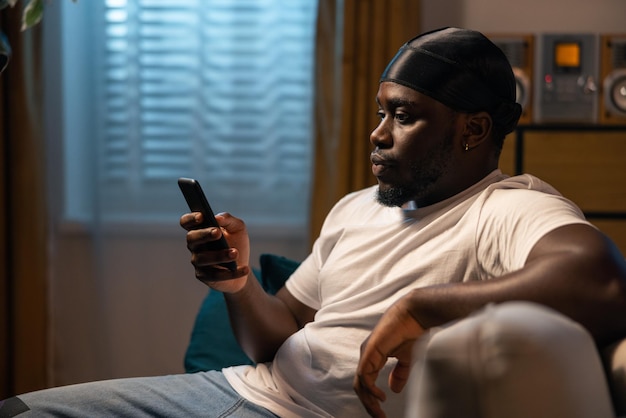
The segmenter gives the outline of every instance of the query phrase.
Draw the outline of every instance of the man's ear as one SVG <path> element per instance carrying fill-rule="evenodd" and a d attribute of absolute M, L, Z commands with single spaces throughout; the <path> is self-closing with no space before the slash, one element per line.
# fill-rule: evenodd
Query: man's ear
<path fill-rule="evenodd" d="M 493 122 L 491 117 L 487 112 L 481 111 L 482 112 L 472 113 L 467 115 L 463 137 L 463 146 L 467 149 L 471 149 L 479 145 L 487 139 L 491 137 Z"/>

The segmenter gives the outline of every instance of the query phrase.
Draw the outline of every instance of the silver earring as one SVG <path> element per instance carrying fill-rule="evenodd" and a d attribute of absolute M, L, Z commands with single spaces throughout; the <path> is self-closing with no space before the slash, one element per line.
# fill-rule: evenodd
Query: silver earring
<path fill-rule="evenodd" d="M 466 143 L 464 145 L 464 151 L 468 151 L 469 149 L 469 145 L 470 144 Z"/>

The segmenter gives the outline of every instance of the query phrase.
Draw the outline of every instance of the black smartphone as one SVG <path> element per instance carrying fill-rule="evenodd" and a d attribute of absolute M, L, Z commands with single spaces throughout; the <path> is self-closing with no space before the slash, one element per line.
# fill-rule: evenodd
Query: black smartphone
<path fill-rule="evenodd" d="M 219 227 L 214 214 L 202 189 L 198 181 L 190 178 L 178 178 L 178 185 L 189 207 L 192 212 L 201 212 L 203 215 L 203 222 L 200 226 L 203 228 L 212 227 Z M 207 249 L 211 250 L 228 249 L 229 245 L 222 234 L 221 239 L 207 244 Z M 238 268 L 235 261 L 220 264 L 234 272 Z"/>

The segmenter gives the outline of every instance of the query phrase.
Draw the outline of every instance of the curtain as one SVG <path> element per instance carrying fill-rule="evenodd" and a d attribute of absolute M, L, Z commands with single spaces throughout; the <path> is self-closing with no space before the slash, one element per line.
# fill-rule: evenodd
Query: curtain
<path fill-rule="evenodd" d="M 347 193 L 374 184 L 375 180 L 371 172 L 369 134 L 377 124 L 375 96 L 378 88 L 378 80 L 387 63 L 404 43 L 419 33 L 420 0 L 319 0 L 319 9 L 316 54 L 316 84 L 315 123 L 316 129 L 315 156 L 310 236 L 314 239 L 318 236 L 323 220 L 334 203 Z"/>
<path fill-rule="evenodd" d="M 47 289 L 46 268 L 48 263 L 46 202 L 44 185 L 45 167 L 44 160 L 45 150 L 41 131 L 41 92 L 38 27 L 23 32 L 19 32 L 19 9 L 4 9 L 0 15 L 2 29 L 9 37 L 13 50 L 12 60 L 0 80 L 0 221 L 0 341 L 0 398 L 47 386 Z M 419 0 L 319 0 L 316 77 L 317 81 L 315 161 L 311 237 L 317 236 L 323 220 L 331 206 L 346 193 L 375 183 L 369 167 L 369 133 L 377 123 L 375 97 L 379 77 L 388 61 L 405 41 L 419 32 Z"/>
<path fill-rule="evenodd" d="M 46 327 L 47 310 L 46 279 L 47 264 L 46 247 L 46 204 L 44 182 L 44 149 L 42 137 L 41 94 L 39 47 L 40 36 L 39 27 L 20 33 L 20 11 L 17 7 L 13 9 L 5 9 L 0 13 L 2 31 L 7 35 L 13 51 L 13 56 L 7 68 L 0 76 L 0 295 L 0 357 L 0 398 L 46 387 L 47 348 Z"/>

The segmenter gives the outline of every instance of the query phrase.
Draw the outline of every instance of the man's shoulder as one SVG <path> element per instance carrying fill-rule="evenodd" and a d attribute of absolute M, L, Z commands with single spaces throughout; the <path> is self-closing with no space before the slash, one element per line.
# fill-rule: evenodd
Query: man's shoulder
<path fill-rule="evenodd" d="M 488 213 L 492 216 L 513 218 L 556 216 L 560 214 L 577 218 L 585 218 L 579 207 L 550 184 L 531 174 L 523 174 L 500 180 L 492 184 L 483 191 L 482 199 L 479 199 L 483 217 Z"/>
<path fill-rule="evenodd" d="M 531 174 L 523 174 L 504 178 L 491 184 L 487 189 L 496 190 L 527 190 L 549 194 L 559 196 L 561 196 L 560 192 L 549 183 Z"/>

